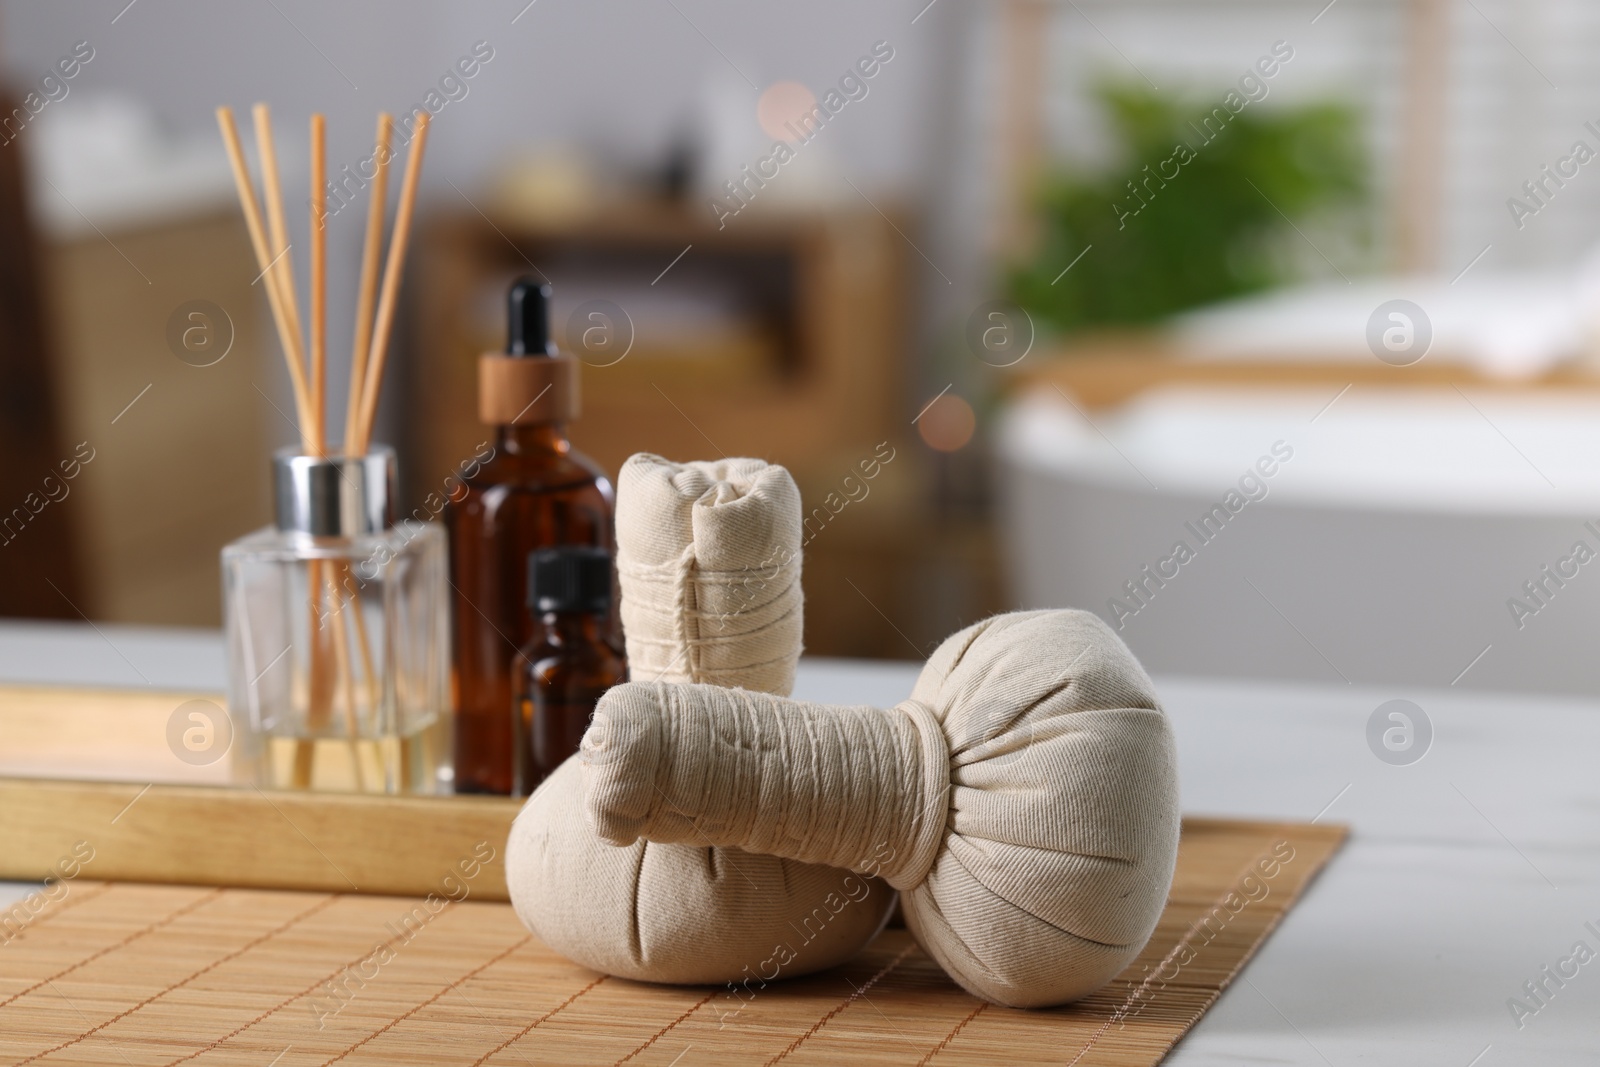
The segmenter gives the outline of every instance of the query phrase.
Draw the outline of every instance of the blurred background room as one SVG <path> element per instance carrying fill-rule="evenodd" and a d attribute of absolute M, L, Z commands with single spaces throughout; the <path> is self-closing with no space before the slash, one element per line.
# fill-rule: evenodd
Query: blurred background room
<path fill-rule="evenodd" d="M 376 110 L 432 112 L 432 141 L 377 433 L 401 453 L 404 514 L 421 505 L 485 440 L 474 409 L 475 354 L 502 346 L 505 285 L 528 273 L 554 285 L 557 343 L 583 360 L 584 414 L 572 438 L 610 472 L 640 449 L 679 460 L 752 454 L 790 467 L 806 501 L 806 648 L 813 655 L 919 659 L 962 624 L 1013 606 L 1077 606 L 1097 611 L 1154 672 L 1583 693 L 1600 689 L 1600 663 L 1585 647 L 1600 621 L 1600 579 L 1582 576 L 1600 546 L 1600 255 L 1600 72 L 1600 9 L 1571 0 L 1193 0 L 815 0 L 804 5 L 538 0 L 453 4 L 163 0 L 0 0 L 0 614 L 16 619 L 217 628 L 220 548 L 269 521 L 268 450 L 293 441 L 292 400 L 212 109 L 273 102 L 285 172 L 304 173 L 303 121 L 315 109 L 329 117 L 332 382 L 341 383 L 365 209 L 359 172 Z M 306 198 L 287 196 L 292 231 L 304 232 Z"/>

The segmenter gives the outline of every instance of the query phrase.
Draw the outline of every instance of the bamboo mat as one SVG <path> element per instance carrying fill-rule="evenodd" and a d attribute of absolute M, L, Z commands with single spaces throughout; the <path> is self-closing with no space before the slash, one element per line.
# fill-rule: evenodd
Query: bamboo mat
<path fill-rule="evenodd" d="M 972 1065 L 1002 1063 L 1132 1067 L 1156 1063 L 1216 999 L 1339 846 L 1342 827 L 1186 819 L 1175 884 L 1156 934 L 1137 962 L 1108 987 L 1080 1004 L 1041 1012 L 1003 1009 L 977 1001 L 952 984 L 902 929 L 889 929 L 853 962 L 822 974 L 734 992 L 725 987 L 655 987 L 597 975 L 560 958 L 526 933 L 506 904 L 473 899 L 441 904 L 436 914 L 413 898 L 69 881 L 37 913 L 0 912 L 0 1062 L 19 1064 L 241 1064 L 295 1067 L 340 1063 L 401 1065 L 760 1064 Z"/>

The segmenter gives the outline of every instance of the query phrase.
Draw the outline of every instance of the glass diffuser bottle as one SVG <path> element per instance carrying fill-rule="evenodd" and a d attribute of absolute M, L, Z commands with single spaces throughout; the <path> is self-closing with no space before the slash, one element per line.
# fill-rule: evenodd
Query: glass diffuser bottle
<path fill-rule="evenodd" d="M 275 523 L 224 547 L 222 558 L 229 674 L 228 701 L 235 734 L 235 764 L 265 787 L 389 793 L 433 793 L 448 785 L 449 640 L 445 534 L 439 524 L 394 520 L 396 470 L 393 450 L 375 446 L 367 455 L 316 457 L 285 448 L 274 456 Z"/>

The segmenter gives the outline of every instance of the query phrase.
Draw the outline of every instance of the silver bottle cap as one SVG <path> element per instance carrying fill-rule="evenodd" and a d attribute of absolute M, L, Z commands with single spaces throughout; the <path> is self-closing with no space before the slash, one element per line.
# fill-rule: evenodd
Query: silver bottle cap
<path fill-rule="evenodd" d="M 397 476 L 394 451 L 386 446 L 374 446 L 365 456 L 311 456 L 289 447 L 274 453 L 273 470 L 276 527 L 281 531 L 302 533 L 320 537 L 348 537 L 385 531 L 393 526 Z"/>

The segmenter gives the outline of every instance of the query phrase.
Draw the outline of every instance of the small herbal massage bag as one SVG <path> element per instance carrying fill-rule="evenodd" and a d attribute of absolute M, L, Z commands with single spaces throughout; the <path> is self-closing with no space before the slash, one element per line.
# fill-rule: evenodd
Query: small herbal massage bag
<path fill-rule="evenodd" d="M 790 947 L 784 977 L 831 967 L 854 955 L 882 929 L 896 896 L 884 882 L 851 871 L 751 853 L 690 838 L 672 845 L 633 841 L 620 848 L 596 837 L 584 816 L 580 760 L 573 756 L 536 790 L 514 824 L 507 847 L 507 879 L 512 902 L 525 925 L 553 948 L 582 965 L 621 977 L 673 983 L 726 983 L 755 975 L 780 943 Z M 697 682 L 783 695 L 790 693 L 801 648 L 801 517 L 799 493 L 786 469 L 750 458 L 678 464 L 643 453 L 629 458 L 619 474 L 617 493 L 617 559 L 630 677 L 644 681 Z"/>

